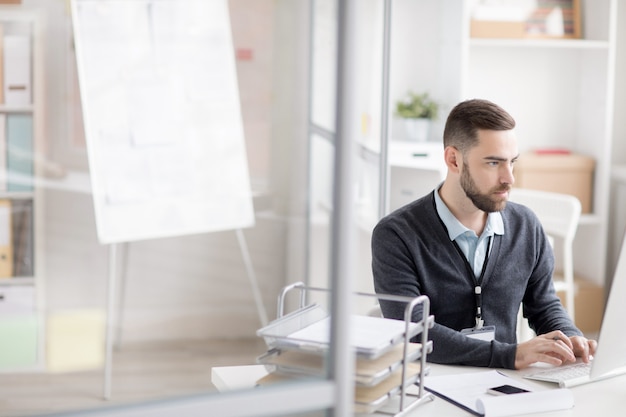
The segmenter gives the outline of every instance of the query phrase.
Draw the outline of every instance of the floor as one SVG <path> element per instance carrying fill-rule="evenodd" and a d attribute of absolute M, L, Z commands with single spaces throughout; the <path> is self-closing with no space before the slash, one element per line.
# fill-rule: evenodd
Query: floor
<path fill-rule="evenodd" d="M 103 400 L 103 371 L 99 370 L 60 374 L 38 373 L 0 374 L 0 417 L 33 416 L 158 399 L 215 391 L 211 378 L 211 367 L 218 366 L 253 364 L 258 356 L 267 349 L 262 339 L 258 339 L 235 340 L 164 342 L 127 346 L 115 351 L 113 355 L 111 399 Z"/>

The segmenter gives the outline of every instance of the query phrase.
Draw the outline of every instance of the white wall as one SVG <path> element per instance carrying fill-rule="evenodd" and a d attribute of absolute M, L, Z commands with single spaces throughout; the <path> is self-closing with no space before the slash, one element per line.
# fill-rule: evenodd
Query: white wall
<path fill-rule="evenodd" d="M 626 77 L 622 75 L 626 73 L 626 5 L 623 1 L 618 4 L 616 60 L 615 104 L 612 158 L 612 163 L 626 165 Z M 610 279 L 615 267 L 624 231 L 626 227 L 626 184 L 623 180 L 613 182 L 611 192 L 611 206 L 610 217 L 611 225 L 609 229 L 608 244 L 609 251 L 607 273 Z"/>
<path fill-rule="evenodd" d="M 626 43 L 626 5 L 623 1 L 618 3 L 618 15 L 617 20 L 618 24 L 617 33 L 616 58 L 615 102 L 614 133 L 613 150 L 612 156 L 614 163 L 626 164 L 626 75 Z"/>

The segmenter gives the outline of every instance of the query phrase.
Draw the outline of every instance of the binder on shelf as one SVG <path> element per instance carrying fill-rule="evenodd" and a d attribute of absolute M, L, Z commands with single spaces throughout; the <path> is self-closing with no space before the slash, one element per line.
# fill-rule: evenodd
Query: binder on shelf
<path fill-rule="evenodd" d="M 0 114 L 0 191 L 7 191 L 7 147 L 6 124 L 6 114 Z"/>
<path fill-rule="evenodd" d="M 20 316 L 32 314 L 36 312 L 36 300 L 35 287 L 28 285 L 7 285 L 5 286 L 0 286 L 0 317 L 5 318 L 12 316 Z"/>
<path fill-rule="evenodd" d="M 31 41 L 29 36 L 21 35 L 5 35 L 3 39 L 3 68 L 4 84 L 3 88 L 5 104 L 19 106 L 24 105 L 28 105 L 32 103 L 31 82 Z"/>
<path fill-rule="evenodd" d="M 11 205 L 11 201 L 7 199 L 2 199 L 0 202 L 0 278 L 9 278 L 13 276 L 13 259 L 12 236 Z"/>
<path fill-rule="evenodd" d="M 2 24 L 0 24 L 0 104 L 4 104 L 4 84 L 5 86 L 4 79 L 4 28 Z"/>
<path fill-rule="evenodd" d="M 33 191 L 33 125 L 32 116 L 24 114 L 9 114 L 6 121 L 7 151 L 7 191 Z"/>
<path fill-rule="evenodd" d="M 16 277 L 32 277 L 34 274 L 34 244 L 33 224 L 34 220 L 33 213 L 33 201 L 29 199 L 14 199 L 12 203 L 13 256 L 13 275 Z"/>

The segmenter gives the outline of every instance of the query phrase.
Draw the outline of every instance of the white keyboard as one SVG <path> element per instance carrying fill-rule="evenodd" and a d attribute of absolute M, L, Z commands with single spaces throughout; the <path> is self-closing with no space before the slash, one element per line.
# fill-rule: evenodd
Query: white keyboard
<path fill-rule="evenodd" d="M 524 376 L 525 378 L 538 380 L 557 383 L 562 387 L 569 387 L 586 383 L 591 381 L 590 377 L 591 363 L 587 363 L 579 362 L 579 363 L 546 369 L 541 370 Z"/>

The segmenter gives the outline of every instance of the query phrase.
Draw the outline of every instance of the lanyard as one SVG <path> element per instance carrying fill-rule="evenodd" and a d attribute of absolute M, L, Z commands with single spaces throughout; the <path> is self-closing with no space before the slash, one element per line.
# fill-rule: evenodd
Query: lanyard
<path fill-rule="evenodd" d="M 453 243 L 465 261 L 466 267 L 472 278 L 474 283 L 474 292 L 476 309 L 475 322 L 475 328 L 480 329 L 484 326 L 484 321 L 482 318 L 482 290 L 481 283 L 486 270 L 492 243 L 493 236 L 490 236 L 487 244 L 487 248 L 480 276 L 476 278 L 472 267 L 460 248 L 455 240 Z"/>

